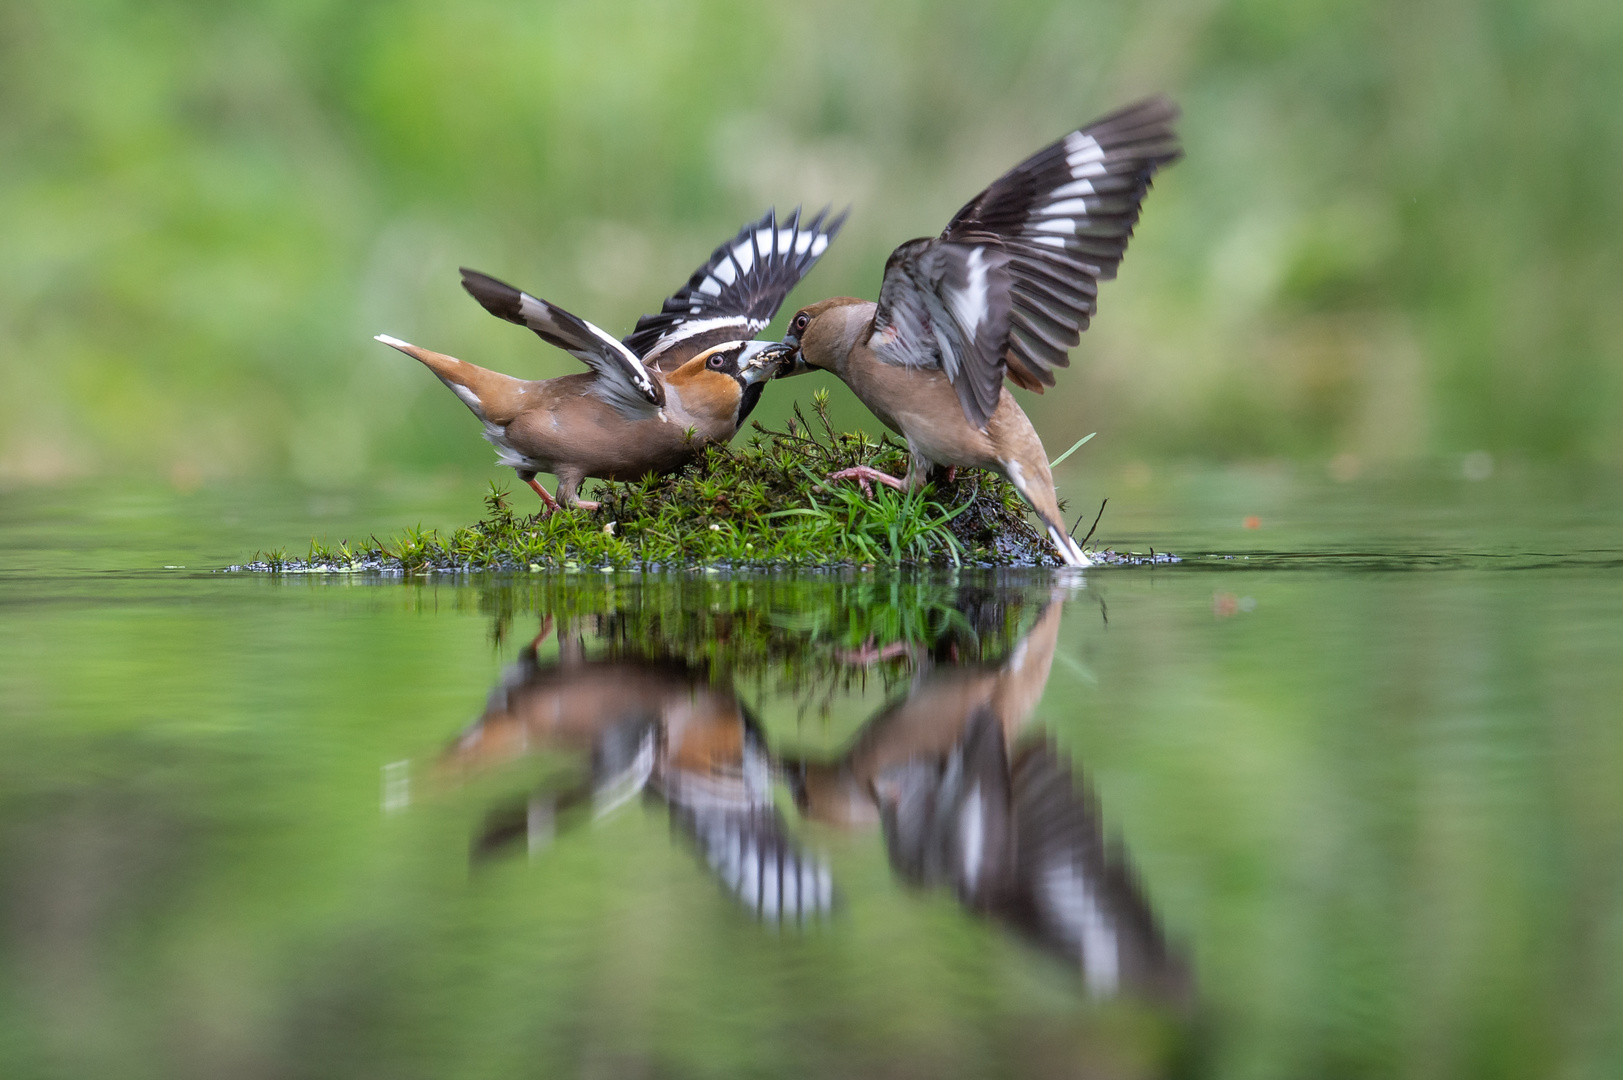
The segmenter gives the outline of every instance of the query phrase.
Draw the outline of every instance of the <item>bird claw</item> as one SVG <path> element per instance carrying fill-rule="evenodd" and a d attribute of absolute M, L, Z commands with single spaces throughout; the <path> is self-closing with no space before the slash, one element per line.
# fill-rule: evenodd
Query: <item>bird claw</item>
<path fill-rule="evenodd" d="M 585 511 L 594 511 L 600 508 L 601 503 L 597 501 L 583 500 L 577 499 L 572 504 L 573 507 Z"/>
<path fill-rule="evenodd" d="M 869 466 L 857 466 L 829 474 L 827 478 L 830 481 L 849 479 L 856 479 L 866 498 L 872 498 L 873 490 L 870 482 L 879 482 L 899 491 L 907 490 L 904 482 Z"/>

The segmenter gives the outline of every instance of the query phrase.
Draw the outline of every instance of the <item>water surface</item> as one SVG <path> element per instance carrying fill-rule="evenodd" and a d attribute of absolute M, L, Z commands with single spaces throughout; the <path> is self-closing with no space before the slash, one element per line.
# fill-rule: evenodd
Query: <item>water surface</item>
<path fill-rule="evenodd" d="M 1055 574 L 566 575 L 276 578 L 211 572 L 260 549 L 472 518 L 478 490 L 4 493 L 0 513 L 0 1076 L 368 1076 L 1617 1076 L 1623 1066 L 1623 510 L 1614 477 L 1513 474 L 1474 484 L 1440 473 L 1336 485 L 1298 472 L 1184 473 L 1114 498 L 1101 533 L 1119 547 L 1178 551 L 1181 566 Z"/>

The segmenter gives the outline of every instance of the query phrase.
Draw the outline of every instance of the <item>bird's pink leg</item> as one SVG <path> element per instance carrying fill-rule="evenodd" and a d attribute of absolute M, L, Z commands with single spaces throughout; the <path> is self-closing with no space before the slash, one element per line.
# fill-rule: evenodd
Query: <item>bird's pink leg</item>
<path fill-rule="evenodd" d="M 553 629 L 554 623 L 554 617 L 550 614 L 544 616 L 539 630 L 529 646 L 529 651 L 535 652 Z"/>
<path fill-rule="evenodd" d="M 852 665 L 870 666 L 875 663 L 903 656 L 914 658 L 914 647 L 907 642 L 895 642 L 882 648 L 875 648 L 871 637 L 857 650 L 835 650 L 835 656 L 840 662 Z"/>
<path fill-rule="evenodd" d="M 853 479 L 857 480 L 865 496 L 872 498 L 873 491 L 870 482 L 878 482 L 899 491 L 906 491 L 906 483 L 869 466 L 857 466 L 829 474 L 827 478 L 830 481 Z"/>
<path fill-rule="evenodd" d="M 600 508 L 600 502 L 596 501 L 577 499 L 572 503 L 572 507 L 588 511 L 594 511 Z"/>
<path fill-rule="evenodd" d="M 540 497 L 545 506 L 545 510 L 548 515 L 558 508 L 558 503 L 546 490 L 537 479 L 532 476 L 527 482 L 536 492 Z"/>

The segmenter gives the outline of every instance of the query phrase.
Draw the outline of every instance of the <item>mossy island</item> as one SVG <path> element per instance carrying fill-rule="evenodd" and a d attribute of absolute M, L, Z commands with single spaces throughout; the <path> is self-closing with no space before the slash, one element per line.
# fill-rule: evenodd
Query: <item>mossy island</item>
<path fill-rule="evenodd" d="M 671 475 L 630 482 L 602 482 L 594 493 L 599 508 L 520 513 L 509 491 L 492 482 L 483 520 L 448 533 L 412 528 L 392 539 L 330 544 L 314 540 L 305 558 L 274 550 L 232 570 L 294 573 L 544 571 L 601 569 L 658 571 L 895 566 L 918 567 L 1026 567 L 1063 565 L 1049 540 L 1034 526 L 1015 486 L 984 470 L 960 470 L 950 481 L 943 471 L 918 491 L 899 492 L 880 486 L 870 495 L 851 482 L 825 480 L 833 472 L 864 464 L 899 476 L 907 465 L 906 448 L 889 437 L 835 431 L 829 420 L 825 394 L 813 400 L 814 426 L 798 409 L 782 431 L 755 425 L 745 445 L 708 444 L 694 463 Z M 1106 549 L 1089 553 L 1106 565 L 1167 564 L 1178 560 L 1167 553 L 1121 553 Z"/>

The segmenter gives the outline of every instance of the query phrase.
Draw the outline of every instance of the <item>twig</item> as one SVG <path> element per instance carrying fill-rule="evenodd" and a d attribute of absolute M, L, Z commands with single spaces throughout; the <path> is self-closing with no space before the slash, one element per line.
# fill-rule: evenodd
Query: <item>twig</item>
<path fill-rule="evenodd" d="M 807 444 L 821 450 L 823 445 L 812 438 L 774 430 L 766 428 L 757 421 L 750 421 L 755 429 L 762 433 L 772 437 L 786 439 Z"/>
<path fill-rule="evenodd" d="M 813 444 L 821 446 L 815 438 L 812 425 L 805 418 L 800 407 L 798 399 L 793 405 L 793 410 L 796 417 L 805 429 Z"/>
<path fill-rule="evenodd" d="M 1102 502 L 1095 520 L 1089 531 L 1085 536 L 1078 546 L 1085 546 L 1094 534 L 1108 501 L 1108 496 Z M 1079 516 L 1070 533 L 1074 538 L 1074 533 L 1075 527 L 1080 524 L 1081 516 L 1085 516 L 1085 511 L 1084 514 Z"/>
<path fill-rule="evenodd" d="M 831 446 L 837 444 L 837 434 L 829 417 L 829 397 L 826 390 L 813 395 L 813 408 L 824 428 Z"/>

